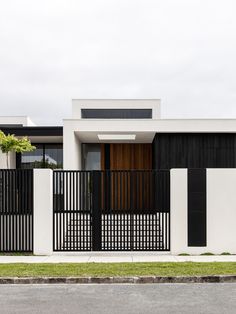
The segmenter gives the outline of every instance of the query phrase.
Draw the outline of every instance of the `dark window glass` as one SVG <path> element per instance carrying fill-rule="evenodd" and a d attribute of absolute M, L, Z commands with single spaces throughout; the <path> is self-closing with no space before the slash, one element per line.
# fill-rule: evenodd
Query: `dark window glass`
<path fill-rule="evenodd" d="M 37 149 L 31 152 L 26 152 L 22 154 L 21 155 L 21 159 L 20 168 L 24 169 L 43 168 L 44 166 L 43 147 L 43 145 L 35 145 Z"/>
<path fill-rule="evenodd" d="M 81 112 L 82 118 L 99 119 L 151 119 L 152 117 L 152 109 L 81 109 Z"/>
<path fill-rule="evenodd" d="M 45 145 L 45 157 L 44 161 L 45 165 L 45 168 L 53 168 L 51 169 L 57 168 L 58 170 L 58 168 L 62 169 L 63 167 L 63 152 L 62 145 L 52 145 L 49 144 Z"/>
<path fill-rule="evenodd" d="M 34 144 L 32 145 L 36 146 L 36 150 L 18 155 L 18 164 L 17 168 L 26 169 L 41 168 L 62 169 L 63 167 L 63 145 L 61 144 Z"/>
<path fill-rule="evenodd" d="M 101 170 L 101 145 L 99 144 L 83 144 L 82 147 L 82 164 L 83 170 Z"/>

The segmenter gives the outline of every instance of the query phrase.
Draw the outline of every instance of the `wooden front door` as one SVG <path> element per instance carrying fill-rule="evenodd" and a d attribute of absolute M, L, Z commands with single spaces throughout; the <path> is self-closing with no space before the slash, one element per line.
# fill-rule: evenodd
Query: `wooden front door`
<path fill-rule="evenodd" d="M 101 169 L 104 170 L 148 170 L 152 169 L 152 144 L 102 144 L 101 149 Z M 109 159 L 109 165 L 107 168 L 106 165 L 107 159 Z"/>
<path fill-rule="evenodd" d="M 148 170 L 152 169 L 152 144 L 110 144 L 110 170 L 141 170 L 148 169 Z"/>
<path fill-rule="evenodd" d="M 109 146 L 102 144 L 101 155 L 101 166 L 102 170 L 111 170 L 109 182 L 106 182 L 106 190 L 104 195 L 109 193 L 110 205 L 113 210 L 128 212 L 131 208 L 141 212 L 144 208 L 150 208 L 152 199 L 151 190 L 152 183 L 151 173 L 144 171 L 137 172 L 137 171 L 132 172 L 131 170 L 152 170 L 152 144 L 108 144 Z M 105 166 L 109 163 L 109 169 Z M 107 187 L 110 187 L 108 192 Z M 120 172 L 119 170 L 124 170 Z"/>

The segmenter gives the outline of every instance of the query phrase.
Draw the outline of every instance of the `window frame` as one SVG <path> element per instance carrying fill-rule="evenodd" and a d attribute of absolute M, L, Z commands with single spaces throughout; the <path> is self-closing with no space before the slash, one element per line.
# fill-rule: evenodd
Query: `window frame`
<path fill-rule="evenodd" d="M 31 144 L 37 147 L 38 146 L 42 146 L 43 154 L 43 163 L 44 167 L 40 168 L 43 169 L 48 169 L 45 167 L 45 153 L 46 149 L 45 146 L 50 145 L 55 146 L 53 145 L 57 146 L 55 145 L 61 145 L 62 149 L 62 153 L 63 151 L 63 143 L 43 143 L 39 142 L 41 143 L 33 143 Z M 22 169 L 24 168 L 21 168 L 22 162 L 22 154 L 20 153 L 16 153 L 16 169 Z M 62 159 L 62 166 L 63 164 L 63 157 Z M 32 169 L 34 169 L 33 167 Z"/>

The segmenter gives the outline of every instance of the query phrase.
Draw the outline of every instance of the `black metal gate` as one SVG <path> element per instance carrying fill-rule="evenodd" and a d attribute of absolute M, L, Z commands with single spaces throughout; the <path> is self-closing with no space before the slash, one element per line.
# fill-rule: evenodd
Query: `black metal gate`
<path fill-rule="evenodd" d="M 54 201 L 53 212 L 53 245 L 54 251 L 142 251 L 168 251 L 170 248 L 170 174 L 169 170 L 111 171 L 65 171 L 54 171 L 53 184 Z"/>
<path fill-rule="evenodd" d="M 1 170 L 0 171 L 0 252 L 33 252 L 33 170 Z"/>

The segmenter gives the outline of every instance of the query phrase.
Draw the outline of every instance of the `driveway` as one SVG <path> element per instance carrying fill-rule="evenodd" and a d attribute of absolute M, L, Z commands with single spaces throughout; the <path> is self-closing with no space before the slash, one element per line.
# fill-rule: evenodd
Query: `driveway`
<path fill-rule="evenodd" d="M 0 286 L 0 314 L 9 314 L 13 313 L 22 314 L 46 313 L 67 314 L 118 314 L 122 313 L 135 314 L 150 314 L 158 313 L 172 314 L 170 313 L 193 314 L 224 313 L 231 314 L 235 313 L 236 303 L 236 284 L 157 284 L 153 285 L 4 285 Z"/>

